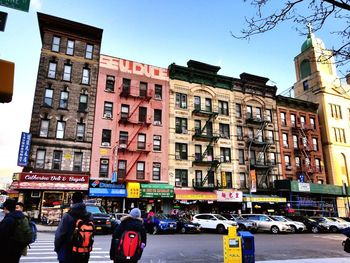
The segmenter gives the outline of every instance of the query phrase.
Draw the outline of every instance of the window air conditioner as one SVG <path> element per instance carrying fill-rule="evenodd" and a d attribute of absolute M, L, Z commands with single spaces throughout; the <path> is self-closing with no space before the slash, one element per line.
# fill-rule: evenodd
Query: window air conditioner
<path fill-rule="evenodd" d="M 101 164 L 108 164 L 110 162 L 107 160 L 101 160 Z"/>
<path fill-rule="evenodd" d="M 161 125 L 161 121 L 154 121 L 154 125 Z"/>
<path fill-rule="evenodd" d="M 125 144 L 121 144 L 120 143 L 119 148 L 124 149 L 128 148 L 127 147 L 127 145 Z"/>
<path fill-rule="evenodd" d="M 112 118 L 112 114 L 110 113 L 105 113 L 104 116 L 104 118 L 111 119 Z"/>
<path fill-rule="evenodd" d="M 108 142 L 102 142 L 102 144 L 101 145 L 106 147 L 110 146 L 110 143 Z"/>
<path fill-rule="evenodd" d="M 181 181 L 176 181 L 175 184 L 176 187 L 181 187 L 182 185 Z"/>
<path fill-rule="evenodd" d="M 155 94 L 155 99 L 161 100 L 159 99 L 161 99 L 161 95 L 157 94 Z"/>

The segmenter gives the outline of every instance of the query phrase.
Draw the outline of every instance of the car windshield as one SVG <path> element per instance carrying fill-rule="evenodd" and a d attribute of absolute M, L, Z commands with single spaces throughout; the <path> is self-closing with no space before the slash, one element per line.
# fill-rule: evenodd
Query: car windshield
<path fill-rule="evenodd" d="M 213 215 L 218 219 L 221 220 L 229 220 L 224 217 L 218 214 Z"/>
<path fill-rule="evenodd" d="M 283 217 L 279 216 L 271 216 L 271 218 L 277 221 L 284 222 L 288 221 Z"/>
<path fill-rule="evenodd" d="M 328 218 L 331 220 L 337 222 L 343 223 L 347 223 L 347 221 L 341 218 Z"/>
<path fill-rule="evenodd" d="M 86 210 L 91 213 L 94 214 L 102 213 L 106 213 L 105 209 L 103 207 L 95 206 L 86 206 Z"/>

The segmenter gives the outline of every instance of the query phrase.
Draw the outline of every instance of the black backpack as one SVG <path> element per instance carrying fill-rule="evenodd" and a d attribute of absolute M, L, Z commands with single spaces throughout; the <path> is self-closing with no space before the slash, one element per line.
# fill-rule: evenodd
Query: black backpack
<path fill-rule="evenodd" d="M 15 219 L 15 229 L 13 234 L 10 239 L 15 241 L 25 246 L 26 246 L 33 242 L 32 241 L 33 234 L 32 229 L 26 216 L 22 218 L 19 218 Z"/>
<path fill-rule="evenodd" d="M 346 240 L 342 242 L 343 248 L 344 246 L 344 251 L 348 253 L 350 253 L 350 238 L 347 238 Z"/>

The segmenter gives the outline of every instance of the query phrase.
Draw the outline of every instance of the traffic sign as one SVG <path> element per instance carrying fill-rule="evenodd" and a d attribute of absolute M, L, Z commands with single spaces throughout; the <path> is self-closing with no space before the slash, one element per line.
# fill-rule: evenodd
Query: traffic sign
<path fill-rule="evenodd" d="M 30 1 L 31 0 L 0 0 L 0 5 L 10 8 L 11 8 L 27 12 L 29 11 Z"/>

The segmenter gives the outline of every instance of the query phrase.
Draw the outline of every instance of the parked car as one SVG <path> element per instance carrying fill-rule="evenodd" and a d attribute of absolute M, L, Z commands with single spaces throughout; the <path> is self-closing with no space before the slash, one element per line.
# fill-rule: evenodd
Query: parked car
<path fill-rule="evenodd" d="M 303 223 L 306 227 L 306 231 L 314 233 L 324 232 L 328 232 L 328 229 L 324 226 L 320 224 L 315 220 L 306 216 L 287 216 L 290 218 L 295 221 L 298 221 Z"/>
<path fill-rule="evenodd" d="M 177 230 L 177 221 L 174 219 L 164 214 L 156 214 L 153 218 L 153 222 L 149 223 L 147 222 L 147 218 L 144 218 L 144 224 L 149 233 L 156 234 L 162 232 L 168 232 L 175 233 Z"/>
<path fill-rule="evenodd" d="M 242 214 L 241 216 L 246 219 L 251 220 L 257 223 L 258 232 L 259 231 L 268 231 L 274 234 L 277 234 L 281 232 L 292 232 L 292 229 L 290 223 L 278 221 L 265 214 Z"/>
<path fill-rule="evenodd" d="M 202 229 L 199 223 L 195 223 L 190 221 L 188 218 L 184 217 L 175 217 L 177 218 L 173 218 L 177 221 L 177 232 L 180 233 L 184 234 L 187 233 L 200 233 Z"/>
<path fill-rule="evenodd" d="M 255 222 L 242 217 L 241 216 L 236 214 L 222 213 L 221 215 L 225 217 L 226 219 L 231 220 L 236 222 L 238 227 L 237 231 L 249 231 L 253 233 L 257 232 L 257 223 Z"/>
<path fill-rule="evenodd" d="M 345 226 L 345 228 L 346 228 L 350 227 L 350 222 L 347 221 L 341 218 L 337 217 L 328 217 L 329 219 L 339 223 Z"/>
<path fill-rule="evenodd" d="M 347 228 L 347 224 L 346 223 L 342 223 L 329 219 L 331 218 L 325 217 L 320 217 L 314 216 L 316 217 L 310 217 L 315 220 L 321 225 L 325 226 L 328 230 L 329 232 L 336 233 L 340 231 L 345 228 Z"/>
<path fill-rule="evenodd" d="M 86 204 L 86 210 L 92 214 L 95 227 L 95 231 L 98 232 L 110 233 L 112 229 L 112 223 L 114 220 L 111 215 L 108 214 L 102 206 L 91 204 Z"/>
<path fill-rule="evenodd" d="M 302 232 L 306 230 L 306 227 L 304 223 L 297 221 L 295 221 L 290 218 L 283 216 L 276 215 L 272 215 L 271 218 L 275 219 L 275 220 L 288 223 L 291 227 L 292 231 L 292 233 Z"/>
<path fill-rule="evenodd" d="M 200 224 L 200 226 L 204 229 L 208 229 L 215 230 L 219 233 L 221 234 L 227 231 L 228 227 L 233 226 L 237 226 L 237 223 L 234 221 L 226 219 L 226 218 L 219 214 L 204 213 L 202 214 L 197 214 L 193 216 L 192 222 Z"/>

